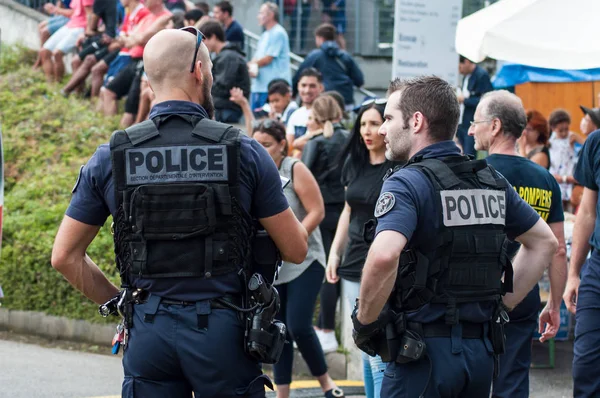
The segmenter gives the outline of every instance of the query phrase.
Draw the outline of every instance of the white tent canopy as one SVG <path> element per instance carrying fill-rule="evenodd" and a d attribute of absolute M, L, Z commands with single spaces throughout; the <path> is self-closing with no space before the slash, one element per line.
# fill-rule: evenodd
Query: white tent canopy
<path fill-rule="evenodd" d="M 600 0 L 502 0 L 458 21 L 455 46 L 458 53 L 475 62 L 479 62 L 487 57 L 531 66 L 556 69 L 583 69 L 600 67 L 600 39 L 599 34 Z"/>

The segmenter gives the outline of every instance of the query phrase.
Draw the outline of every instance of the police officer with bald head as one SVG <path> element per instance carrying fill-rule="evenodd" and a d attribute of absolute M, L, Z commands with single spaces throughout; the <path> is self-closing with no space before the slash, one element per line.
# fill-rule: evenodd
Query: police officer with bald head
<path fill-rule="evenodd" d="M 257 230 L 252 221 L 257 219 L 271 237 L 284 260 L 301 263 L 307 253 L 307 234 L 290 209 L 283 193 L 279 173 L 265 149 L 235 128 L 213 121 L 211 61 L 201 33 L 193 27 L 159 32 L 149 41 L 144 52 L 145 69 L 157 102 L 150 114 L 150 120 L 113 134 L 109 145 L 101 145 L 81 171 L 65 216 L 57 234 L 52 255 L 52 265 L 78 290 L 98 304 L 119 301 L 117 307 L 125 316 L 116 338 L 124 346 L 124 368 L 123 397 L 219 397 L 263 397 L 270 380 L 261 372 L 259 348 L 269 348 L 278 332 L 244 335 L 248 325 L 248 285 L 260 293 L 268 283 L 252 274 L 252 238 Z M 124 295 L 105 276 L 85 251 L 109 216 L 113 217 L 116 261 Z M 272 289 L 269 293 L 269 303 L 276 303 Z"/>
<path fill-rule="evenodd" d="M 504 178 L 487 165 L 486 161 L 463 156 L 453 140 L 459 120 L 459 105 L 451 85 L 436 77 L 423 77 L 407 81 L 393 80 L 388 91 L 388 100 L 379 133 L 385 137 L 387 159 L 409 162 L 385 180 L 375 210 L 378 225 L 362 274 L 361 289 L 353 315 L 354 339 L 359 348 L 371 355 L 378 354 L 388 363 L 380 397 L 489 397 L 496 357 L 502 353 L 504 343 L 503 324 L 506 320 L 505 306 L 513 307 L 523 299 L 549 265 L 558 244 L 551 230 L 531 207 L 521 199 Z M 522 246 L 512 268 L 506 254 L 506 238 L 521 242 Z"/>

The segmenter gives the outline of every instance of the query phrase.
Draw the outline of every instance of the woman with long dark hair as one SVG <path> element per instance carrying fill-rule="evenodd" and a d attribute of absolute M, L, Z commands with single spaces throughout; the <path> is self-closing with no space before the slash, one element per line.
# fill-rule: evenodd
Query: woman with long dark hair
<path fill-rule="evenodd" d="M 338 388 L 329 375 L 323 351 L 312 325 L 312 319 L 318 294 L 324 277 L 325 256 L 319 224 L 323 220 L 325 211 L 321 194 L 317 182 L 307 167 L 297 159 L 287 156 L 286 128 L 281 122 L 266 118 L 253 129 L 253 138 L 263 145 L 278 167 L 280 175 L 291 181 L 284 189 L 284 193 L 292 210 L 309 233 L 307 258 L 300 264 L 283 263 L 274 282 L 280 295 L 281 305 L 277 318 L 283 320 L 287 327 L 287 341 L 295 341 L 312 374 L 319 382 L 327 398 L 343 397 L 343 391 Z M 285 344 L 279 363 L 274 365 L 274 375 L 278 398 L 289 398 L 293 359 L 293 344 Z"/>
<path fill-rule="evenodd" d="M 345 187 L 345 204 L 339 220 L 329 255 L 326 272 L 328 283 L 335 283 L 341 279 L 342 290 L 350 309 L 353 308 L 355 300 L 359 295 L 361 274 L 370 245 L 365 242 L 363 236 L 364 224 L 373 217 L 375 206 L 383 184 L 383 178 L 388 170 L 399 164 L 385 159 L 386 146 L 382 136 L 377 133 L 384 120 L 385 99 L 364 103 L 360 109 L 349 139 L 345 147 L 340 154 L 343 164 L 341 181 Z M 379 398 L 385 367 L 380 357 L 370 357 L 363 353 L 363 362 L 365 391 L 368 398 Z"/>

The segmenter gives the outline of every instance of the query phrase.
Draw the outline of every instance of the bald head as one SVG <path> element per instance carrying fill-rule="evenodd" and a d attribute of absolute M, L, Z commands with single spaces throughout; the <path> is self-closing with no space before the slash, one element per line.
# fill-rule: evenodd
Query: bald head
<path fill-rule="evenodd" d="M 143 56 L 144 64 L 144 68 L 150 84 L 156 92 L 167 85 L 171 87 L 184 87 L 188 85 L 190 81 L 194 79 L 194 73 L 190 73 L 190 69 L 193 59 L 197 40 L 196 36 L 186 31 L 171 29 L 167 29 L 159 32 L 150 39 L 145 47 Z M 202 43 L 199 49 L 196 63 L 201 62 L 201 71 L 204 76 L 211 73 L 211 63 L 208 48 Z"/>
<path fill-rule="evenodd" d="M 483 114 L 488 119 L 496 118 L 500 120 L 503 133 L 516 140 L 520 137 L 527 124 L 526 114 L 521 99 L 517 96 L 505 90 L 499 90 L 486 93 L 482 98 L 479 105 Z"/>

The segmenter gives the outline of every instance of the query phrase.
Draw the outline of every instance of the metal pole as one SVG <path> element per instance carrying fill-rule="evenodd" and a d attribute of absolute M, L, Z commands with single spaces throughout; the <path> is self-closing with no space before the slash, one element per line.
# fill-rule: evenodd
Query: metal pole
<path fill-rule="evenodd" d="M 356 54 L 360 54 L 360 47 L 361 49 L 360 40 L 360 33 L 359 29 L 360 23 L 360 6 L 361 2 L 359 0 L 355 0 L 355 19 L 354 24 L 355 28 L 354 37 L 354 53 Z"/>
<path fill-rule="evenodd" d="M 282 1 L 278 1 L 279 5 L 279 22 L 282 26 L 284 22 L 284 0 L 280 0 Z"/>
<path fill-rule="evenodd" d="M 301 21 L 303 16 L 302 13 L 302 0 L 297 0 L 297 7 L 296 28 L 295 49 L 297 53 L 301 51 L 300 43 L 301 37 Z"/>

